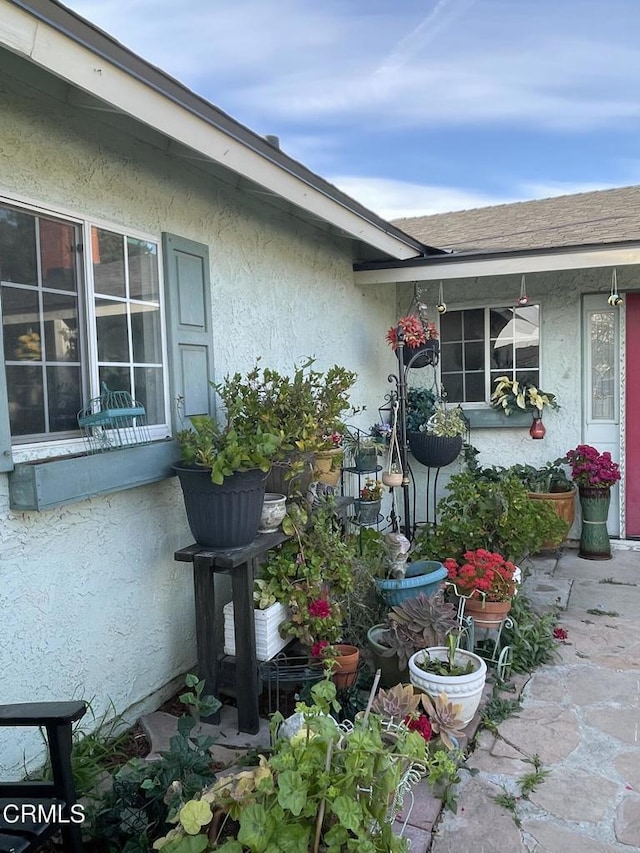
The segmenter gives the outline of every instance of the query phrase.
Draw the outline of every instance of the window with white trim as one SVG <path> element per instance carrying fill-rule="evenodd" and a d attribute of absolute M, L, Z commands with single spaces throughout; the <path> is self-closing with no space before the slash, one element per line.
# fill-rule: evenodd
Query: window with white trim
<path fill-rule="evenodd" d="M 448 312 L 440 317 L 441 354 L 440 358 L 441 380 L 446 390 L 448 402 L 473 403 L 487 403 L 494 388 L 496 378 L 505 375 L 519 380 L 528 379 L 538 384 L 540 370 L 539 319 L 539 305 L 475 308 Z"/>
<path fill-rule="evenodd" d="M 78 437 L 77 413 L 91 397 L 99 395 L 104 382 L 110 391 L 126 391 L 145 406 L 149 425 L 166 423 L 164 351 L 160 301 L 158 243 L 92 225 L 38 213 L 0 202 L 0 289 L 10 428 L 13 443 L 21 443 Z"/>

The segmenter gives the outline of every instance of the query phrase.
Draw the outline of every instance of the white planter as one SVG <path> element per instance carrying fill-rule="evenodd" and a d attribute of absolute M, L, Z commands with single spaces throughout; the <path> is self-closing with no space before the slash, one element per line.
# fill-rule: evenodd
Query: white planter
<path fill-rule="evenodd" d="M 474 671 L 466 675 L 452 676 L 444 675 L 438 675 L 426 672 L 417 666 L 416 660 L 422 660 L 425 650 L 419 651 L 412 655 L 408 662 L 410 681 L 417 688 L 427 693 L 430 697 L 435 698 L 442 692 L 446 693 L 450 702 L 463 705 L 460 716 L 465 725 L 471 721 L 479 706 L 486 680 L 487 668 L 485 661 L 474 653 L 461 649 L 457 649 L 454 660 L 456 664 L 464 666 L 471 660 L 474 665 Z M 448 649 L 444 647 L 431 647 L 426 650 L 432 659 L 448 660 Z"/>
<path fill-rule="evenodd" d="M 284 638 L 280 636 L 279 627 L 289 616 L 289 609 L 280 603 L 276 603 L 264 610 L 254 609 L 257 660 L 266 661 L 271 659 L 288 644 L 291 638 Z M 223 609 L 224 617 L 224 654 L 235 655 L 234 613 L 233 603 L 229 602 Z"/>

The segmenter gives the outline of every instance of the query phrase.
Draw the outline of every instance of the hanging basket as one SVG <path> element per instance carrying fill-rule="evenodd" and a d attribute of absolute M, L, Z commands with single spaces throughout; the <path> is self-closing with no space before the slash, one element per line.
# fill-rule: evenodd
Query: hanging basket
<path fill-rule="evenodd" d="M 408 438 L 409 448 L 415 459 L 426 467 L 437 468 L 445 467 L 455 461 L 462 449 L 463 440 L 461 436 L 436 436 L 428 433 L 418 432 L 408 432 Z"/>

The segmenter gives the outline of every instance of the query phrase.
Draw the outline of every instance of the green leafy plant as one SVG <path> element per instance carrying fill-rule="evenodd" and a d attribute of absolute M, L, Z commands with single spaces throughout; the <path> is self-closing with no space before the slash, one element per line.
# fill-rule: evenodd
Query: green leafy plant
<path fill-rule="evenodd" d="M 496 386 L 490 398 L 491 406 L 508 416 L 517 411 L 529 411 L 540 417 L 544 407 L 555 409 L 559 408 L 555 395 L 539 389 L 535 383 L 528 379 L 516 379 L 506 376 L 501 376 L 495 380 Z"/>
<path fill-rule="evenodd" d="M 467 471 L 452 476 L 447 487 L 447 493 L 437 505 L 438 521 L 437 526 L 424 528 L 416 538 L 414 545 L 414 559 L 441 559 L 450 558 L 460 561 L 466 551 L 480 549 L 501 554 L 508 561 L 518 563 L 529 553 L 536 553 L 547 540 L 560 541 L 566 530 L 566 525 L 544 501 L 533 501 L 528 498 L 526 489 L 514 475 L 508 475 L 496 482 L 479 479 Z"/>
<path fill-rule="evenodd" d="M 433 435 L 443 437 L 449 437 L 464 436 L 468 430 L 468 424 L 460 407 L 448 408 L 443 404 L 439 404 L 436 408 L 434 413 L 427 423 L 425 431 Z"/>
<path fill-rule="evenodd" d="M 438 402 L 438 398 L 432 389 L 425 388 L 408 388 L 406 396 L 406 428 L 408 432 L 415 432 L 424 431 L 433 415 L 435 414 Z"/>
<path fill-rule="evenodd" d="M 100 842 L 108 853 L 148 853 L 155 838 L 166 830 L 166 823 L 172 821 L 186 802 L 215 780 L 209 748 L 214 742 L 214 738 L 193 734 L 199 716 L 212 713 L 221 706 L 218 700 L 203 693 L 204 682 L 189 674 L 184 682 L 189 689 L 181 698 L 193 712 L 184 714 L 178 720 L 177 732 L 170 740 L 169 749 L 154 761 L 132 759 L 114 774 L 112 787 L 94 806 L 89 813 L 90 826 L 89 834 Z"/>
<path fill-rule="evenodd" d="M 296 731 L 277 734 L 283 718 L 277 714 L 272 721 L 274 744 L 271 756 L 262 758 L 259 767 L 220 779 L 197 799 L 195 805 L 178 813 L 179 825 L 155 846 L 166 853 L 183 853 L 206 850 L 213 838 L 213 848 L 223 853 L 265 853 L 270 849 L 290 852 L 358 850 L 367 853 L 400 853 L 407 850 L 407 842 L 394 834 L 387 816 L 404 773 L 414 763 L 424 768 L 428 762 L 427 744 L 422 736 L 403 725 L 388 731 L 376 714 L 366 714 L 356 720 L 353 731 L 345 735 L 328 714 L 335 698 L 335 686 L 324 680 L 312 688 L 312 705 L 298 704 L 299 724 Z M 222 841 L 215 832 L 214 815 L 223 812 L 239 824 L 235 837 Z"/>
<path fill-rule="evenodd" d="M 510 614 L 510 621 L 505 624 L 502 634 L 502 642 L 504 646 L 509 646 L 511 651 L 512 667 L 514 672 L 530 672 L 539 666 L 552 660 L 557 652 L 553 631 L 557 621 L 557 613 L 553 611 L 542 615 L 536 613 L 526 595 L 521 591 L 513 598 Z"/>

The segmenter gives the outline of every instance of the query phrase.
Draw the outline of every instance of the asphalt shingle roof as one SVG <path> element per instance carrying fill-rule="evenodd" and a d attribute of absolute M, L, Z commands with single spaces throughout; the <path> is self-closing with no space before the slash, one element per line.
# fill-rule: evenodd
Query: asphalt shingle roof
<path fill-rule="evenodd" d="M 474 252 L 546 248 L 616 242 L 628 240 L 640 240 L 640 185 L 622 188 L 594 191 L 539 200 L 513 203 L 448 213 L 394 220 L 395 225 L 421 241 L 440 248 Z"/>

